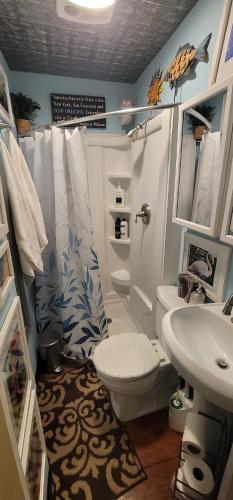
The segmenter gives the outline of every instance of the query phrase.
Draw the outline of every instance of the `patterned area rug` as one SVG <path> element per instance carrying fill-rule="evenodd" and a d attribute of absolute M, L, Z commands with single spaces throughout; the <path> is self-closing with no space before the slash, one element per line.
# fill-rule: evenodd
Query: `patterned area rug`
<path fill-rule="evenodd" d="M 74 369 L 66 368 L 63 373 L 58 375 L 45 374 L 39 375 L 38 386 L 38 398 L 42 420 L 51 472 L 51 486 L 49 494 L 49 500 L 114 500 L 144 480 L 146 476 L 127 433 L 115 416 L 110 403 L 107 391 L 99 380 L 91 362 L 86 366 Z"/>

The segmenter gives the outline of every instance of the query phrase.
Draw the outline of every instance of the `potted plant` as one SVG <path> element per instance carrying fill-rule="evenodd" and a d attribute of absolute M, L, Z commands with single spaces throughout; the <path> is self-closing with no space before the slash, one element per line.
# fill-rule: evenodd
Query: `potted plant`
<path fill-rule="evenodd" d="M 192 128 L 194 138 L 197 142 L 202 140 L 202 136 L 206 127 L 206 125 L 198 118 L 191 115 L 189 115 L 189 121 L 191 125 L 191 130 Z M 213 106 L 202 105 L 197 107 L 194 109 L 210 122 L 212 122 L 215 113 L 214 112 L 215 107 Z"/>
<path fill-rule="evenodd" d="M 11 93 L 11 98 L 12 106 L 16 124 L 18 134 L 25 134 L 31 130 L 31 121 L 35 120 L 36 115 L 36 111 L 41 109 L 39 104 L 26 95 L 19 93 L 17 94 Z"/>

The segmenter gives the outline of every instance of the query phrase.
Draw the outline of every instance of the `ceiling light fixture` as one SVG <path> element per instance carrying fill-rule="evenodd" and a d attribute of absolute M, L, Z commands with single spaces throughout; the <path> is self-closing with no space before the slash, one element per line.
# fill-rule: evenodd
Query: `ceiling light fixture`
<path fill-rule="evenodd" d="M 78 6 L 91 9 L 101 9 L 106 8 L 112 6 L 115 2 L 117 0 L 69 0 L 69 2 Z"/>

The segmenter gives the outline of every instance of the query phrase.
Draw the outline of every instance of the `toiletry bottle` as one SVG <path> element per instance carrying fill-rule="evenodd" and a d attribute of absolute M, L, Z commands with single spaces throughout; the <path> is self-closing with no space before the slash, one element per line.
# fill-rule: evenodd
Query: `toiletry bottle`
<path fill-rule="evenodd" d="M 116 196 L 115 203 L 116 207 L 119 207 L 124 208 L 125 206 L 125 194 L 124 189 L 121 188 L 120 184 L 119 184 L 116 190 Z"/>
<path fill-rule="evenodd" d="M 203 291 L 202 287 L 200 283 L 198 283 L 197 287 L 191 294 L 189 303 L 192 304 L 203 304 L 205 301 L 205 294 Z"/>
<path fill-rule="evenodd" d="M 178 276 L 178 296 L 184 299 L 188 292 L 188 278 L 189 278 L 188 274 L 182 273 L 181 272 Z"/>
<path fill-rule="evenodd" d="M 115 221 L 115 239 L 120 239 L 121 237 L 121 221 L 120 217 L 116 217 L 118 218 Z"/>
<path fill-rule="evenodd" d="M 121 239 L 125 240 L 128 239 L 129 235 L 128 230 L 128 223 L 125 218 L 123 218 L 120 224 L 120 227 Z"/>

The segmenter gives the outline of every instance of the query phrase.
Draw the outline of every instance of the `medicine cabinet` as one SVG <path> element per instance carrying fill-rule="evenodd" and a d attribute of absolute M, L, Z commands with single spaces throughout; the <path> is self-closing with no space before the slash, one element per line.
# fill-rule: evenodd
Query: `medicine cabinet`
<path fill-rule="evenodd" d="M 233 141 L 231 141 L 231 149 L 229 159 L 229 167 L 230 177 L 226 179 L 226 199 L 225 210 L 224 210 L 222 226 L 220 239 L 228 244 L 233 245 Z M 233 140 L 233 135 L 232 138 Z"/>
<path fill-rule="evenodd" d="M 176 174 L 173 215 L 173 222 L 207 235 L 218 236 L 221 212 L 231 139 L 233 118 L 232 108 L 233 102 L 233 78 L 214 85 L 203 93 L 180 106 L 179 115 L 177 153 Z"/>

